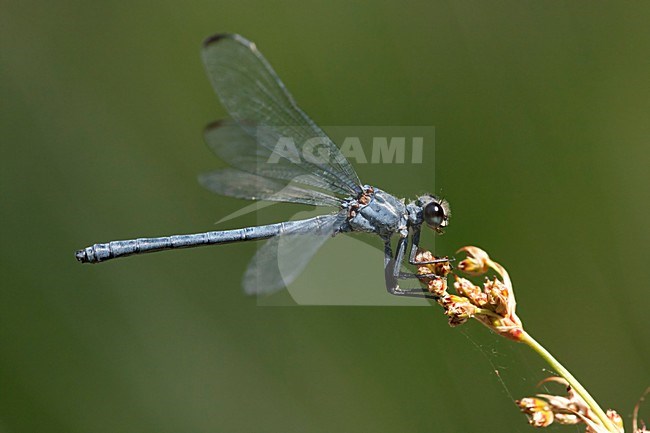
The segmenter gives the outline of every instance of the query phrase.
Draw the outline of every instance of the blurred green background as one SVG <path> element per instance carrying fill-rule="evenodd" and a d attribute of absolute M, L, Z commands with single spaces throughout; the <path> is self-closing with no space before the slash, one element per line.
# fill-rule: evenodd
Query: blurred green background
<path fill-rule="evenodd" d="M 199 59 L 200 40 L 215 32 L 237 32 L 256 42 L 307 113 L 321 125 L 436 125 L 435 163 L 406 167 L 369 164 L 357 167 L 362 180 L 408 198 L 434 187 L 452 202 L 453 216 L 448 233 L 435 242 L 437 253 L 450 253 L 466 243 L 484 247 L 511 272 L 525 326 L 579 377 L 604 407 L 615 407 L 628 422 L 635 401 L 650 382 L 649 267 L 650 5 L 645 2 L 372 2 L 127 1 L 0 1 L 0 97 L 2 109 L 0 352 L 0 432 L 389 432 L 532 431 L 511 400 L 534 393 L 534 383 L 549 374 L 527 349 L 496 339 L 476 324 L 450 330 L 438 307 L 262 307 L 240 291 L 240 278 L 256 244 L 162 253 L 93 266 L 81 266 L 73 258 L 74 250 L 98 241 L 209 230 L 215 221 L 248 203 L 214 196 L 197 186 L 197 173 L 219 166 L 202 142 L 202 126 L 225 115 L 209 86 Z M 373 259 L 337 272 L 355 282 L 380 275 L 381 262 Z M 316 259 L 324 265 L 342 261 L 325 250 Z M 228 228 L 256 222 L 255 214 L 227 223 Z"/>

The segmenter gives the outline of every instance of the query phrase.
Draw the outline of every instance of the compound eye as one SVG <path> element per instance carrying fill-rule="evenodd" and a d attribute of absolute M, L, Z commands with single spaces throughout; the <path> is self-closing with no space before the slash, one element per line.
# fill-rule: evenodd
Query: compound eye
<path fill-rule="evenodd" d="M 446 216 L 442 205 L 436 202 L 431 202 L 425 206 L 423 213 L 424 221 L 430 226 L 435 229 L 437 229 L 445 225 L 446 220 Z"/>

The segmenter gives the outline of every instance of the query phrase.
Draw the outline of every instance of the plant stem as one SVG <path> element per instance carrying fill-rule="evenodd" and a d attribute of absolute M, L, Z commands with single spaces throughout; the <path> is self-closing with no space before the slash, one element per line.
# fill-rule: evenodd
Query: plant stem
<path fill-rule="evenodd" d="M 539 343 L 529 334 L 525 330 L 521 336 L 520 341 L 526 344 L 536 352 L 561 376 L 566 380 L 569 384 L 587 404 L 599 419 L 603 426 L 612 432 L 619 433 L 618 429 L 608 417 L 598 404 L 588 392 L 566 368 L 558 361 Z"/>

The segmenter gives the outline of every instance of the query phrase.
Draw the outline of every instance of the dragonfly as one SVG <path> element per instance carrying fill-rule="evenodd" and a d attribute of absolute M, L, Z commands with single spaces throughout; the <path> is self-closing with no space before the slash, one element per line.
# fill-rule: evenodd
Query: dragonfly
<path fill-rule="evenodd" d="M 400 280 L 435 276 L 402 272 L 405 259 L 412 265 L 448 262 L 447 258 L 434 258 L 429 261 L 416 260 L 423 225 L 440 234 L 449 223 L 450 209 L 447 201 L 431 194 L 424 194 L 408 202 L 374 186 L 362 184 L 353 167 L 330 138 L 299 107 L 269 63 L 252 42 L 237 34 L 218 34 L 205 39 L 201 54 L 210 83 L 231 118 L 212 123 L 205 128 L 204 138 L 211 150 L 230 166 L 203 174 L 198 179 L 204 187 L 218 194 L 242 199 L 312 205 L 321 208 L 330 208 L 331 212 L 309 218 L 244 228 L 150 238 L 142 238 L 99 243 L 77 251 L 76 258 L 83 263 L 98 263 L 121 257 L 166 250 L 260 240 L 267 240 L 257 251 L 244 274 L 242 284 L 247 294 L 269 294 L 286 287 L 296 279 L 326 240 L 341 233 L 372 233 L 383 241 L 386 290 L 392 295 L 436 299 L 424 288 L 400 288 Z M 282 272 L 278 264 L 279 259 L 285 262 Z M 391 246 L 397 237 L 395 252 Z"/>

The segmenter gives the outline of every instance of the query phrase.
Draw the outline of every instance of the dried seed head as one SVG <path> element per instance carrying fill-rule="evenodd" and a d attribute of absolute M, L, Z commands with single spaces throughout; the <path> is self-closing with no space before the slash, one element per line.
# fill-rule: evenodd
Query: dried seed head
<path fill-rule="evenodd" d="M 461 261 L 458 266 L 459 270 L 469 275 L 476 276 L 485 274 L 490 269 L 490 259 L 487 253 L 478 247 L 467 246 L 458 250 L 457 252 L 466 252 L 469 256 Z"/>
<path fill-rule="evenodd" d="M 418 262 L 432 261 L 434 258 L 433 254 L 430 251 L 426 250 L 418 249 L 417 253 L 416 251 L 415 261 Z"/>
<path fill-rule="evenodd" d="M 484 285 L 485 291 L 488 301 L 494 312 L 501 316 L 506 316 L 509 312 L 509 291 L 505 284 L 503 283 L 495 277 L 494 280 L 487 280 Z"/>
<path fill-rule="evenodd" d="M 451 266 L 448 260 L 435 263 L 424 263 L 418 266 L 417 270 L 417 274 L 420 275 L 419 280 L 424 284 L 425 284 L 429 292 L 439 297 L 444 297 L 447 293 L 448 286 L 446 277 L 451 271 Z M 431 252 L 423 250 L 418 250 L 414 260 L 417 262 L 429 262 L 437 260 L 438 258 L 433 256 Z"/>
<path fill-rule="evenodd" d="M 460 263 L 459 269 L 472 275 L 483 275 L 491 269 L 497 273 L 502 279 L 486 280 L 482 288 L 476 285 L 467 279 L 456 276 L 454 287 L 459 296 L 451 295 L 447 292 L 448 286 L 445 277 L 452 271 L 449 262 L 422 264 L 418 267 L 419 280 L 427 287 L 428 291 L 438 297 L 438 303 L 445 309 L 445 313 L 449 318 L 450 325 L 456 326 L 466 322 L 470 318 L 475 318 L 492 330 L 508 338 L 518 341 L 523 333 L 521 322 L 515 313 L 516 304 L 510 279 L 505 269 L 500 265 L 490 259 L 487 253 L 479 248 L 468 246 L 459 250 L 467 253 L 468 257 Z M 426 262 L 436 259 L 429 251 L 419 250 L 415 258 L 416 262 Z"/>
<path fill-rule="evenodd" d="M 426 283 L 427 288 L 430 293 L 439 297 L 444 297 L 447 292 L 448 285 L 447 284 L 447 280 L 444 278 L 435 278 L 437 279 L 432 279 Z"/>
<path fill-rule="evenodd" d="M 451 271 L 451 265 L 448 260 L 444 260 L 437 263 L 423 263 L 418 269 L 418 273 L 422 275 L 425 274 L 434 274 L 441 277 L 446 277 Z M 419 249 L 415 256 L 415 263 L 429 262 L 441 259 L 447 259 L 440 257 L 436 257 L 429 251 Z"/>
<path fill-rule="evenodd" d="M 614 425 L 620 429 L 620 431 L 623 431 L 624 427 L 622 418 L 621 417 L 616 411 L 612 409 L 608 409 L 606 412 L 607 417 L 614 423 Z"/>
<path fill-rule="evenodd" d="M 550 405 L 543 399 L 532 397 L 527 397 L 520 400 L 516 401 L 517 406 L 528 416 L 530 424 L 537 428 L 542 427 L 546 427 L 553 423 L 554 419 L 554 415 Z"/>
<path fill-rule="evenodd" d="M 459 295 L 464 296 L 470 299 L 473 304 L 479 307 L 485 307 L 488 303 L 488 299 L 487 294 L 483 292 L 481 288 L 475 285 L 470 281 L 464 278 L 456 277 L 456 280 L 454 284 L 454 288 Z"/>
<path fill-rule="evenodd" d="M 471 301 L 466 297 L 448 294 L 438 302 L 445 308 L 445 313 L 449 318 L 449 322 L 450 326 L 457 326 L 466 322 L 470 318 L 474 317 L 477 311 L 477 307 L 471 303 Z"/>
<path fill-rule="evenodd" d="M 459 270 L 472 276 L 484 275 L 493 270 L 499 277 L 486 278 L 482 288 L 467 279 L 457 276 L 453 285 L 457 294 L 448 294 L 446 277 L 451 271 L 450 263 L 436 264 L 421 264 L 418 268 L 419 279 L 427 286 L 430 293 L 434 293 L 449 319 L 450 326 L 458 326 L 473 318 L 500 335 L 515 341 L 526 341 L 526 335 L 521 322 L 516 313 L 516 303 L 512 283 L 506 270 L 499 264 L 491 260 L 487 253 L 480 248 L 469 246 L 459 249 L 469 256 L 458 264 Z M 549 377 L 541 383 L 554 382 L 564 385 L 567 395 L 538 394 L 534 397 L 523 398 L 516 403 L 528 417 L 530 424 L 536 427 L 547 427 L 553 423 L 569 425 L 582 424 L 586 426 L 585 433 L 623 433 L 623 423 L 621 418 L 614 410 L 609 410 L 606 415 L 610 422 L 600 412 L 600 417 L 595 413 L 580 395 L 573 391 L 565 379 L 558 377 Z M 429 251 L 417 251 L 416 260 L 422 262 L 430 261 L 435 258 Z M 637 428 L 638 403 L 634 415 L 634 433 L 650 433 L 644 426 Z"/>
<path fill-rule="evenodd" d="M 433 273 L 439 276 L 444 277 L 451 273 L 452 269 L 451 265 L 449 261 L 445 261 L 441 262 L 435 263 L 433 265 Z"/>
<path fill-rule="evenodd" d="M 565 413 L 558 413 L 554 414 L 554 421 L 558 423 L 558 424 L 569 425 L 574 425 L 579 423 L 580 419 L 577 415 L 573 414 Z"/>
<path fill-rule="evenodd" d="M 478 247 L 467 246 L 459 250 L 468 254 L 467 258 L 462 261 L 459 269 L 472 275 L 481 275 L 487 273 L 490 269 L 497 273 L 501 278 L 486 279 L 482 289 L 465 279 L 458 277 L 454 285 L 457 292 L 471 300 L 474 305 L 480 308 L 474 317 L 493 331 L 510 339 L 517 341 L 521 338 L 523 331 L 521 322 L 515 313 L 516 303 L 512 286 L 508 273 L 501 265 L 491 260 L 488 254 Z"/>
<path fill-rule="evenodd" d="M 554 422 L 559 424 L 572 425 L 584 423 L 586 427 L 585 433 L 611 433 L 591 410 L 584 400 L 570 387 L 565 379 L 558 377 L 550 377 L 539 383 L 555 382 L 564 386 L 566 390 L 566 395 L 538 394 L 534 397 L 523 398 L 516 403 L 524 413 L 528 416 L 530 424 L 536 427 L 545 427 Z M 612 420 L 621 433 L 623 432 L 623 425 L 620 417 L 614 410 L 608 410 L 607 417 Z"/>

